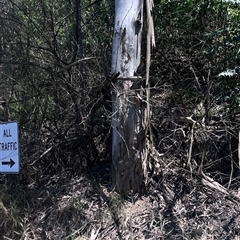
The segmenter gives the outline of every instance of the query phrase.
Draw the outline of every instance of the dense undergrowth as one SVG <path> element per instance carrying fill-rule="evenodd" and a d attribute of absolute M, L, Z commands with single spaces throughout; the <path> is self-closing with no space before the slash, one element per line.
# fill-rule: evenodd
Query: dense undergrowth
<path fill-rule="evenodd" d="M 82 16 L 81 29 L 76 27 L 75 4 L 71 1 L 20 1 L 6 1 L 2 0 L 0 18 L 1 29 L 0 46 L 1 121 L 17 120 L 19 124 L 21 151 L 21 170 L 19 175 L 0 175 L 0 239 L 165 239 L 239 239 L 240 235 L 239 201 L 236 197 L 239 189 L 238 135 L 240 114 L 239 82 L 240 78 L 239 71 L 239 6 L 218 1 L 155 1 L 154 15 L 155 19 L 156 49 L 152 50 L 151 83 L 152 128 L 154 135 L 154 146 L 149 157 L 149 178 L 146 196 L 130 195 L 123 199 L 110 189 L 111 149 L 111 84 L 109 80 L 109 71 L 111 51 L 111 39 L 113 23 L 113 4 L 103 0 L 92 5 L 83 0 L 81 10 Z M 138 72 L 144 76 L 144 67 L 140 67 Z M 78 62 L 79 58 L 90 57 L 83 62 Z M 84 46 L 79 57 L 80 42 Z M 206 184 L 206 175 L 213 185 Z M 82 43 L 77 37 L 82 33 Z M 218 186 L 224 187 L 225 194 Z"/>

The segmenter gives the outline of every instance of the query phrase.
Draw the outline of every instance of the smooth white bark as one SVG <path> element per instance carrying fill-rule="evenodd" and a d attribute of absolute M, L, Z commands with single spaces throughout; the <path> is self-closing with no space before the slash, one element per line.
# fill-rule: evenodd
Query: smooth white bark
<path fill-rule="evenodd" d="M 112 109 L 113 113 L 112 124 L 113 133 L 112 142 L 112 157 L 113 185 L 118 192 L 125 193 L 130 191 L 141 192 L 141 188 L 143 183 L 143 177 L 142 160 L 145 156 L 145 150 L 143 111 L 142 103 L 139 97 L 141 94 L 141 81 L 135 74 L 140 63 L 141 57 L 141 45 L 143 18 L 143 0 L 115 0 L 115 23 L 113 40 L 112 61 L 111 71 L 113 76 L 118 76 L 113 83 Z"/>
<path fill-rule="evenodd" d="M 115 0 L 115 23 L 113 41 L 112 61 L 111 72 L 115 73 L 119 72 L 123 76 L 134 76 L 134 72 L 136 72 L 140 62 L 142 29 L 143 19 L 143 0 Z"/>

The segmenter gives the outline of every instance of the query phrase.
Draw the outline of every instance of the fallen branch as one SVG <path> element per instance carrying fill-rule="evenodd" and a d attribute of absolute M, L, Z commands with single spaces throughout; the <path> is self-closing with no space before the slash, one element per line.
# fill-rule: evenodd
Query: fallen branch
<path fill-rule="evenodd" d="M 202 177 L 202 181 L 203 185 L 204 185 L 212 189 L 224 194 L 232 200 L 235 201 L 240 201 L 240 197 L 237 195 L 231 193 L 223 186 L 217 182 L 213 179 L 205 175 L 202 171 L 201 169 L 201 172 L 200 172 L 203 178 Z"/>

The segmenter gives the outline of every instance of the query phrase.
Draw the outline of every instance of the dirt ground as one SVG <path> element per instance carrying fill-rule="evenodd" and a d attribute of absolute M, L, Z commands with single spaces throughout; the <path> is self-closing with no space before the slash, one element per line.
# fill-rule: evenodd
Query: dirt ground
<path fill-rule="evenodd" d="M 21 182 L 20 176 L 2 176 L 0 188 L 0 239 L 43 239 L 50 240 L 63 239 L 70 240 L 91 239 L 127 239 L 194 239 L 198 240 L 221 239 L 240 239 L 240 214 L 239 201 L 203 184 L 200 177 L 180 168 L 169 168 L 149 181 L 147 194 L 143 196 L 134 195 L 123 198 L 110 190 L 110 173 L 109 166 L 93 167 L 87 172 L 74 176 L 71 171 L 64 171 L 53 176 L 47 176 L 34 180 L 33 178 L 31 184 L 25 185 Z M 175 166 L 179 163 L 174 161 Z"/>

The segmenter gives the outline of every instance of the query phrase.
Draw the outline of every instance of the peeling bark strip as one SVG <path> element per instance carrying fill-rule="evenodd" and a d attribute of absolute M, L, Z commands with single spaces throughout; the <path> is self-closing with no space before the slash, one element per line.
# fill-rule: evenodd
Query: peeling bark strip
<path fill-rule="evenodd" d="M 150 108 L 150 82 L 149 80 L 150 76 L 150 72 L 151 52 L 151 44 L 154 48 L 155 46 L 154 26 L 153 22 L 152 13 L 153 4 L 153 0 L 145 0 L 146 4 L 147 22 L 147 40 L 146 47 L 147 51 L 146 54 L 146 93 L 147 113 L 147 121 L 149 124 L 147 129 L 145 130 L 149 130 L 150 139 L 150 143 L 153 144 L 153 139 L 152 132 L 150 124 L 150 119 L 151 115 Z"/>
<path fill-rule="evenodd" d="M 141 51 L 141 45 L 143 18 L 143 0 L 115 0 L 115 23 L 113 40 L 112 59 L 111 71 L 113 75 L 119 75 L 113 83 L 112 109 L 113 113 L 112 124 L 113 131 L 112 142 L 112 184 L 116 191 L 122 194 L 126 194 L 130 192 L 139 193 L 144 192 L 144 181 L 143 160 L 147 157 L 146 146 L 146 138 L 145 129 L 148 123 L 144 122 L 146 111 L 146 106 L 142 97 L 141 86 L 142 82 L 139 78 L 134 76 L 140 63 Z"/>

